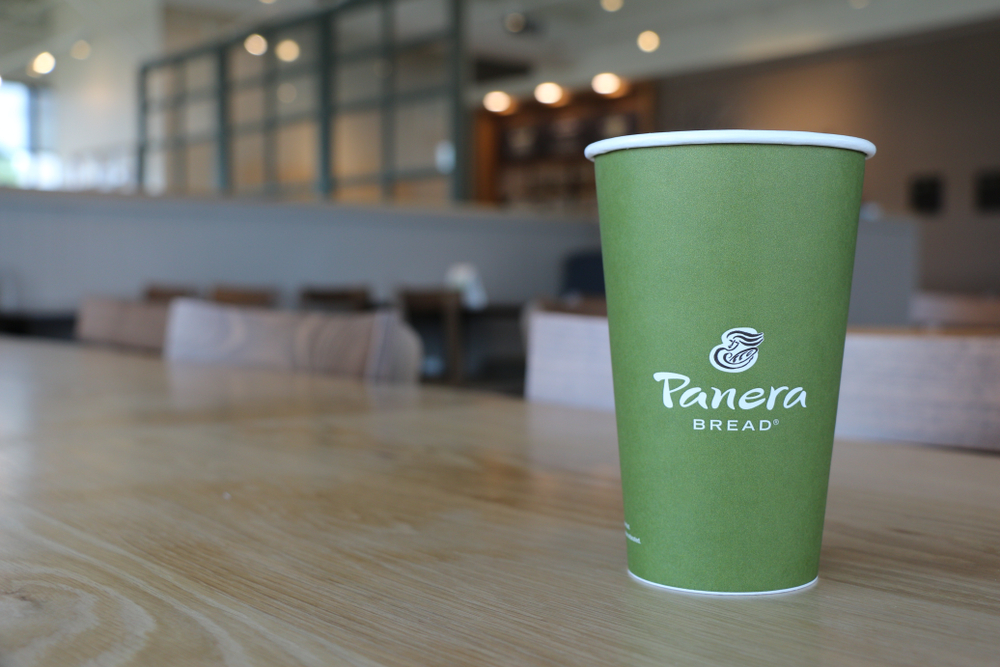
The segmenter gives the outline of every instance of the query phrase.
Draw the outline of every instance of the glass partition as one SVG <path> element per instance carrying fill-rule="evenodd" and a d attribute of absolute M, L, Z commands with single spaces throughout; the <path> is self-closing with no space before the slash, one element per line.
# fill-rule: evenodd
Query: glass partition
<path fill-rule="evenodd" d="M 140 73 L 140 145 L 137 163 L 140 188 L 150 194 L 216 194 L 284 199 L 327 198 L 350 202 L 399 201 L 441 202 L 465 196 L 464 169 L 455 169 L 462 152 L 463 117 L 461 113 L 461 0 L 349 0 L 329 9 L 281 23 L 259 25 L 231 39 L 145 64 Z"/>

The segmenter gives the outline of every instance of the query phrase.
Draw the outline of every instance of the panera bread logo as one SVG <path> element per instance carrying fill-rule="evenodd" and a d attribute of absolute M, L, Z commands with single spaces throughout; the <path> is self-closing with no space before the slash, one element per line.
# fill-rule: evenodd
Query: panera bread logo
<path fill-rule="evenodd" d="M 722 344 L 713 348 L 709 358 L 712 365 L 718 370 L 729 373 L 741 373 L 750 368 L 756 363 L 760 346 L 764 339 L 764 334 L 751 327 L 739 327 L 727 330 L 721 337 Z"/>
<path fill-rule="evenodd" d="M 653 373 L 653 380 L 663 384 L 662 399 L 664 407 L 672 409 L 676 406 L 682 408 L 698 407 L 705 410 L 717 410 L 721 408 L 732 410 L 750 410 L 761 408 L 771 411 L 778 407 L 789 409 L 799 406 L 807 408 L 807 394 L 804 388 L 785 385 L 739 389 L 735 387 L 721 388 L 708 385 L 694 386 L 691 376 L 675 372 L 664 371 Z M 714 368 L 725 373 L 741 373 L 752 367 L 757 361 L 764 334 L 751 327 L 738 327 L 727 330 L 721 337 L 722 343 L 712 348 L 709 354 L 709 361 Z M 767 430 L 780 422 L 776 419 L 760 423 L 757 429 L 749 420 L 742 430 Z M 710 430 L 737 430 L 733 425 L 739 423 L 731 420 L 724 429 L 722 420 L 709 420 Z M 694 430 L 706 430 L 706 420 L 694 419 Z"/>

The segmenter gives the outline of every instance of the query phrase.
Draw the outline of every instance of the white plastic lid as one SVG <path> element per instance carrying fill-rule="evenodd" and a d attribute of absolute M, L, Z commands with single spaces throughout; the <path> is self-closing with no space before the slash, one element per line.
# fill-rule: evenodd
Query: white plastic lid
<path fill-rule="evenodd" d="M 700 130 L 691 131 L 661 132 L 622 136 L 598 141 L 586 147 L 585 156 L 592 162 L 596 156 L 614 151 L 650 147 L 703 144 L 771 144 L 831 147 L 861 152 L 869 159 L 876 154 L 876 146 L 868 140 L 842 135 L 796 131 L 752 130 Z"/>

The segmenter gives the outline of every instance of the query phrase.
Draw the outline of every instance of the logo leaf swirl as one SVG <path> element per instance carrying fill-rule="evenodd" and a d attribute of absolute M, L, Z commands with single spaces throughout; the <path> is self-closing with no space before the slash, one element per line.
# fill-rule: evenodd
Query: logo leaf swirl
<path fill-rule="evenodd" d="M 754 365 L 758 356 L 758 349 L 764 339 L 764 334 L 751 327 L 738 327 L 727 330 L 721 337 L 722 344 L 713 348 L 709 357 L 712 366 L 721 371 L 731 373 L 737 373 L 745 371 Z"/>

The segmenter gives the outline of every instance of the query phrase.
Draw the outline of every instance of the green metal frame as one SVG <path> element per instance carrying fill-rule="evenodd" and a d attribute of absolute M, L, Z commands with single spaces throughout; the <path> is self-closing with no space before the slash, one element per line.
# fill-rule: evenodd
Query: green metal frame
<path fill-rule="evenodd" d="M 450 138 L 456 150 L 456 164 L 450 175 L 452 200 L 467 198 L 467 126 L 463 95 L 467 78 L 463 39 L 463 0 L 442 0 L 447 10 L 447 25 L 444 30 L 405 41 L 394 40 L 394 8 L 398 0 L 344 0 L 333 7 L 287 20 L 256 26 L 230 38 L 145 63 L 138 74 L 139 125 L 136 174 L 140 192 L 147 187 L 146 158 L 153 150 L 165 150 L 172 160 L 167 165 L 173 183 L 186 185 L 186 155 L 189 144 L 215 142 L 215 191 L 223 195 L 234 191 L 232 151 L 234 137 L 249 132 L 263 133 L 264 195 L 279 195 L 280 187 L 277 177 L 277 128 L 313 117 L 317 125 L 317 170 L 314 188 L 320 198 L 329 198 L 340 186 L 378 182 L 384 200 L 391 200 L 398 180 L 444 176 L 434 169 L 401 170 L 394 168 L 396 153 L 396 112 L 400 105 L 432 99 L 447 99 L 450 113 Z M 381 111 L 381 170 L 375 174 L 338 180 L 333 169 L 334 136 L 331 127 L 336 115 L 376 107 Z M 234 82 L 229 79 L 229 49 L 241 45 L 250 34 L 259 33 L 272 44 L 277 33 L 302 26 L 315 27 L 318 51 L 315 61 L 281 67 L 279 71 L 273 48 L 266 52 L 263 74 Z M 448 51 L 444 84 L 402 93 L 395 90 L 396 62 L 407 52 L 434 43 L 446 43 Z M 334 100 L 338 65 L 372 57 L 380 58 L 387 70 L 377 97 L 344 103 Z M 337 53 L 337 20 L 345 13 L 367 6 L 379 6 L 381 19 L 381 37 L 378 45 L 342 54 Z M 279 117 L 275 103 L 278 81 L 307 73 L 317 77 L 317 97 L 316 110 Z M 237 125 L 232 122 L 230 96 L 234 91 L 260 85 L 265 92 L 263 120 Z M 185 136 L 181 113 L 189 103 L 213 99 L 216 111 L 214 133 L 193 137 Z M 208 56 L 214 59 L 216 83 L 213 88 L 188 92 L 184 80 L 184 66 L 190 61 Z M 173 70 L 175 84 L 172 94 L 161 100 L 150 99 L 149 84 L 152 73 L 165 69 Z M 173 122 L 164 139 L 155 142 L 150 139 L 149 122 L 152 115 L 164 111 Z"/>

